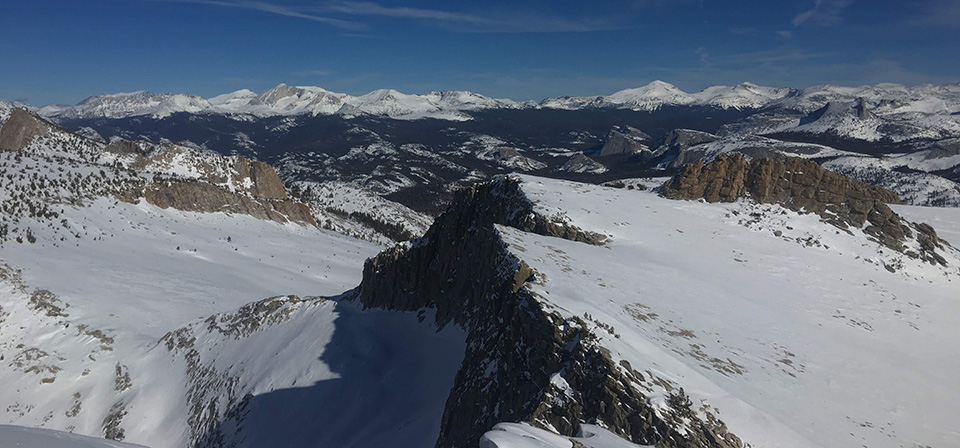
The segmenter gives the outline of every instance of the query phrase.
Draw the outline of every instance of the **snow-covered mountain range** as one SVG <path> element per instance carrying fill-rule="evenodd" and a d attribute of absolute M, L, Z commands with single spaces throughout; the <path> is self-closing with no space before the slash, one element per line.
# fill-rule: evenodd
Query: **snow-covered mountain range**
<path fill-rule="evenodd" d="M 206 99 L 190 94 L 137 92 L 92 96 L 75 105 L 50 105 L 37 108 L 37 112 L 48 118 L 123 118 L 137 116 L 166 117 L 175 113 L 196 113 L 250 115 L 261 117 L 305 114 L 316 115 L 340 114 L 347 116 L 365 114 L 402 119 L 433 118 L 451 120 L 470 120 L 469 112 L 492 109 L 544 108 L 553 109 L 613 108 L 646 111 L 669 107 L 712 107 L 720 109 L 752 109 L 777 108 L 809 113 L 829 103 L 844 103 L 860 100 L 880 114 L 954 114 L 960 111 L 960 84 L 907 86 L 892 84 L 859 87 L 819 86 L 803 89 L 759 86 L 751 83 L 744 83 L 734 86 L 713 86 L 696 93 L 687 93 L 666 82 L 655 81 L 642 87 L 623 90 L 608 95 L 548 98 L 539 102 L 496 99 L 466 91 L 440 91 L 421 95 L 403 93 L 389 89 L 377 90 L 361 96 L 331 92 L 319 87 L 279 85 L 259 94 L 246 89 Z"/>
<path fill-rule="evenodd" d="M 342 115 L 347 117 L 364 114 L 410 120 L 424 118 L 431 118 L 457 121 L 471 119 L 465 112 L 485 109 L 521 107 L 519 103 L 509 100 L 500 100 L 465 91 L 452 91 L 434 92 L 424 95 L 405 94 L 391 89 L 380 89 L 361 96 L 331 92 L 319 87 L 280 85 L 259 94 L 245 89 L 207 99 L 190 94 L 137 92 L 92 96 L 73 106 L 61 105 L 49 105 L 35 109 L 37 113 L 49 118 L 123 118 L 141 116 L 164 118 L 176 113 L 195 113 L 256 116 L 261 117 L 296 115 Z"/>

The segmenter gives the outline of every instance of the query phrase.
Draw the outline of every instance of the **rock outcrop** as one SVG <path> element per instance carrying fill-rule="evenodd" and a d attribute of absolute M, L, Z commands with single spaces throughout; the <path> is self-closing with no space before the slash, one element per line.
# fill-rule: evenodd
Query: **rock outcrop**
<path fill-rule="evenodd" d="M 599 174 L 607 171 L 608 170 L 604 165 L 581 153 L 578 153 L 573 156 L 557 170 L 560 171 L 575 173 L 582 173 Z"/>
<path fill-rule="evenodd" d="M 161 208 L 173 208 L 185 211 L 209 213 L 213 212 L 236 213 L 249 215 L 259 219 L 270 220 L 282 223 L 291 221 L 302 224 L 317 225 L 306 205 L 287 199 L 275 199 L 244 195 L 209 183 L 194 181 L 157 182 L 147 186 L 143 193 L 144 199 L 149 203 Z M 134 195 L 123 198 L 131 202 L 138 198 Z"/>
<path fill-rule="evenodd" d="M 277 199 L 282 200 L 288 198 L 285 188 L 281 179 L 272 166 L 263 162 L 257 161 L 250 161 L 242 157 L 238 157 L 236 169 L 241 175 L 245 175 L 251 179 L 251 184 L 248 191 L 254 196 L 265 199 Z"/>
<path fill-rule="evenodd" d="M 122 193 L 117 197 L 127 202 L 134 202 L 143 197 L 148 203 L 163 208 L 173 208 L 186 211 L 238 213 L 282 223 L 290 221 L 302 224 L 317 225 L 307 206 L 290 199 L 281 179 L 272 166 L 262 162 L 249 160 L 243 157 L 228 157 L 200 153 L 178 146 L 160 147 L 146 143 L 116 140 L 105 146 L 104 151 L 128 157 L 129 166 L 147 172 L 164 173 L 177 167 L 188 169 L 193 177 L 182 178 L 176 177 L 157 180 L 144 187 Z"/>
<path fill-rule="evenodd" d="M 122 156 L 126 155 L 145 156 L 147 152 L 138 142 L 120 139 L 114 139 L 104 148 L 105 151 Z"/>
<path fill-rule="evenodd" d="M 437 448 L 475 446 L 483 433 L 498 423 L 524 421 L 574 437 L 583 423 L 603 422 L 606 428 L 636 443 L 670 447 L 740 447 L 740 440 L 725 431 L 721 423 L 702 421 L 688 410 L 665 414 L 651 408 L 642 392 L 632 385 L 642 381 L 638 372 L 616 364 L 582 320 L 572 316 L 567 318 L 543 305 L 524 285 L 537 277 L 535 272 L 508 250 L 495 225 L 503 225 L 589 243 L 600 242 L 599 236 L 538 216 L 514 179 L 503 177 L 459 191 L 449 209 L 438 218 L 422 239 L 389 249 L 365 263 L 363 280 L 355 298 L 367 308 L 399 310 L 437 309 L 436 324 L 440 327 L 452 323 L 468 330 L 467 350 L 445 408 Z M 692 432 L 679 429 L 683 419 L 689 419 Z M 570 385 L 562 391 L 557 384 Z"/>
<path fill-rule="evenodd" d="M 859 227 L 885 245 L 901 252 L 907 252 L 902 242 L 913 234 L 909 225 L 886 204 L 899 204 L 900 200 L 894 192 L 827 170 L 811 160 L 793 157 L 777 158 L 756 158 L 749 161 L 740 154 L 725 154 L 706 164 L 701 160 L 688 165 L 681 172 L 662 186 L 660 194 L 669 199 L 704 199 L 709 202 L 732 202 L 742 197 L 748 197 L 760 203 L 776 203 L 795 211 L 820 214 L 823 220 L 840 228 Z M 927 244 L 922 254 L 911 254 L 933 262 L 942 263 L 943 258 L 934 252 L 937 244 Z M 939 241 L 932 229 L 928 232 L 916 227 L 925 242 Z"/>
<path fill-rule="evenodd" d="M 650 136 L 637 129 L 630 127 L 624 128 L 616 128 L 610 131 L 604 144 L 597 154 L 598 157 L 603 157 L 627 155 L 642 154 L 650 155 L 648 148 L 643 142 L 650 140 Z"/>
<path fill-rule="evenodd" d="M 23 108 L 16 108 L 11 111 L 10 117 L 0 126 L 0 151 L 18 151 L 31 142 L 35 137 L 45 135 L 50 132 L 52 125 L 46 121 Z"/>
<path fill-rule="evenodd" d="M 677 168 L 685 164 L 701 158 L 700 154 L 691 157 L 691 155 L 687 150 L 694 146 L 715 141 L 719 138 L 715 135 L 705 132 L 686 129 L 674 129 L 658 140 L 654 153 L 655 157 L 659 157 L 659 165 L 666 168 Z"/>
<path fill-rule="evenodd" d="M 12 110 L 9 118 L 0 125 L 0 150 L 23 152 L 28 144 L 39 138 L 41 142 L 38 147 L 30 149 L 30 156 L 61 164 L 64 160 L 52 158 L 45 152 L 54 147 L 63 154 L 93 168 L 100 176 L 92 176 L 83 182 L 63 183 L 60 179 L 50 180 L 41 198 L 58 198 L 56 186 L 65 185 L 73 197 L 114 196 L 126 202 L 135 202 L 144 197 L 148 203 L 164 208 L 171 207 L 185 211 L 238 213 L 272 221 L 317 225 L 308 207 L 289 198 L 281 178 L 269 164 L 240 157 L 229 157 L 176 145 L 117 140 L 104 144 L 65 131 L 22 108 Z M 45 199 L 40 199 L 37 204 L 29 203 L 27 208 L 35 215 L 45 210 Z M 83 202 L 59 197 L 58 201 L 76 204 Z M 15 211 L 25 202 L 22 198 Z"/>

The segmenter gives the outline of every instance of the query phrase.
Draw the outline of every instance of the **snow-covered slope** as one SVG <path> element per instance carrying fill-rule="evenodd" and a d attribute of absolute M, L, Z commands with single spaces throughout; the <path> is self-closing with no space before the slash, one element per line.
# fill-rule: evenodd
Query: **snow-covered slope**
<path fill-rule="evenodd" d="M 416 313 L 363 312 L 355 303 L 340 303 L 341 294 L 359 284 L 364 260 L 382 247 L 309 225 L 282 223 L 237 213 L 183 211 L 124 196 L 140 184 L 216 184 L 217 190 L 201 189 L 187 198 L 200 204 L 214 197 L 263 188 L 267 171 L 241 179 L 232 167 L 242 160 L 177 147 L 164 149 L 133 142 L 97 143 L 35 121 L 43 130 L 19 150 L 0 152 L 2 212 L 0 255 L 0 422 L 135 442 L 154 447 L 214 446 L 215 440 L 264 446 L 296 445 L 357 446 L 424 446 L 438 437 L 440 416 L 463 351 L 463 336 L 453 327 L 440 333 Z M 26 430 L 31 439 L 0 433 L 0 446 L 14 440 L 43 440 L 38 431 Z M 304 425 L 306 417 L 327 421 L 328 425 Z M 20 113 L 17 120 L 29 124 L 32 116 Z M 81 447 L 86 439 L 64 437 Z"/>
<path fill-rule="evenodd" d="M 573 448 L 581 446 L 588 448 L 637 448 L 641 446 L 626 441 L 614 434 L 599 426 L 593 425 L 582 425 L 581 433 L 577 437 L 567 438 L 543 429 L 537 428 L 525 423 L 499 423 L 482 437 L 480 441 L 480 448 Z M 574 445 L 575 441 L 580 445 Z"/>
<path fill-rule="evenodd" d="M 852 102 L 864 98 L 870 107 L 875 107 L 882 113 L 899 113 L 914 112 L 951 114 L 960 111 L 960 84 L 931 85 L 927 84 L 912 86 L 885 83 L 872 86 L 848 87 L 829 85 L 816 86 L 803 89 L 800 93 L 777 101 L 776 106 L 809 113 L 831 102 Z"/>
<path fill-rule="evenodd" d="M 749 82 L 745 82 L 732 87 L 724 86 L 713 86 L 691 95 L 700 104 L 726 109 L 759 109 L 771 103 L 785 98 L 789 96 L 798 94 L 798 90 L 791 88 L 763 87 Z"/>
<path fill-rule="evenodd" d="M 0 246 L 0 384 L 1 422 L 121 439 L 150 446 L 426 446 L 464 440 L 487 447 L 534 446 L 617 448 L 632 446 L 623 440 L 627 412 L 644 412 L 653 426 L 634 423 L 635 434 L 689 441 L 716 436 L 760 446 L 898 446 L 908 443 L 949 446 L 960 440 L 954 425 L 958 392 L 950 380 L 960 374 L 955 328 L 960 328 L 960 305 L 953 299 L 960 262 L 956 249 L 942 248 L 947 266 L 927 264 L 874 242 L 858 228 L 843 232 L 814 216 L 744 201 L 729 204 L 671 201 L 649 193 L 523 176 L 519 198 L 490 186 L 487 204 L 478 188 L 464 190 L 462 208 L 438 220 L 424 238 L 396 246 L 365 262 L 381 247 L 314 227 L 256 219 L 242 214 L 196 213 L 115 199 L 113 187 L 143 176 L 109 164 L 126 160 L 97 143 L 70 136 L 40 137 L 18 153 L 0 153 L 0 167 L 25 176 L 2 177 L 8 196 L 26 204 L 48 199 L 42 186 L 62 176 L 80 185 L 70 201 L 53 201 L 50 211 L 14 213 L 20 243 L 10 238 Z M 152 162 L 159 175 L 195 179 L 222 175 L 215 160 L 183 150 Z M 344 184 L 313 192 L 327 200 L 314 205 L 367 214 L 370 205 L 350 199 L 356 185 Z M 558 417 L 593 399 L 612 412 L 577 423 L 578 433 L 557 435 L 574 426 Z M 934 209 L 910 209 L 908 215 L 955 228 L 955 217 Z M 496 416 L 518 415 L 530 396 L 542 420 L 490 419 Z M 503 225 L 488 227 L 495 240 L 472 239 L 489 231 L 480 224 L 499 215 Z M 249 188 L 226 175 L 224 188 Z M 940 236 L 960 235 L 960 229 L 946 228 Z"/>
<path fill-rule="evenodd" d="M 944 207 L 960 207 L 960 184 L 942 177 L 921 171 L 910 171 L 902 172 L 899 168 L 908 166 L 913 158 L 909 157 L 897 156 L 879 159 L 855 156 L 837 158 L 823 163 L 824 167 L 832 171 L 852 177 L 872 184 L 890 189 L 896 192 L 905 204 Z"/>
<path fill-rule="evenodd" d="M 104 439 L 88 437 L 59 431 L 8 425 L 0 425 L 0 440 L 4 447 L 12 448 L 16 447 L 21 448 L 134 448 L 141 446 Z"/>
<path fill-rule="evenodd" d="M 50 117 L 75 118 L 121 118 L 135 116 L 149 115 L 158 118 L 162 118 L 178 112 L 198 113 L 210 109 L 211 105 L 207 100 L 193 95 L 181 94 L 160 94 L 142 91 L 128 93 L 121 93 L 89 97 L 74 106 L 67 106 L 55 105 L 42 107 L 37 111 L 42 115 Z"/>
<path fill-rule="evenodd" d="M 294 182 L 293 187 L 308 206 L 321 227 L 344 234 L 386 245 L 415 238 L 423 234 L 433 221 L 426 216 L 393 201 L 389 201 L 354 183 L 336 181 L 332 182 Z"/>
<path fill-rule="evenodd" d="M 960 441 L 954 422 L 960 417 L 954 405 L 960 394 L 952 379 L 960 374 L 960 354 L 956 343 L 960 302 L 955 301 L 960 272 L 960 252 L 949 250 L 949 267 L 930 266 L 869 242 L 859 230 L 844 234 L 813 215 L 800 215 L 777 206 L 742 202 L 722 205 L 666 200 L 648 192 L 615 189 L 523 176 L 523 190 L 544 216 L 563 216 L 568 223 L 612 237 L 606 246 L 595 246 L 499 227 L 514 254 L 532 267 L 538 280 L 528 284 L 538 298 L 565 316 L 579 316 L 594 326 L 601 345 L 609 349 L 614 359 L 685 390 L 698 413 L 715 410 L 729 430 L 753 446 L 893 447 L 908 444 L 951 447 Z M 928 220 L 953 210 L 910 208 L 919 212 L 907 215 Z M 955 234 L 956 223 L 946 216 L 935 223 L 948 226 L 943 235 Z M 898 262 L 904 266 L 897 273 L 888 272 L 883 265 Z M 667 397 L 655 389 L 648 398 L 654 403 Z"/>

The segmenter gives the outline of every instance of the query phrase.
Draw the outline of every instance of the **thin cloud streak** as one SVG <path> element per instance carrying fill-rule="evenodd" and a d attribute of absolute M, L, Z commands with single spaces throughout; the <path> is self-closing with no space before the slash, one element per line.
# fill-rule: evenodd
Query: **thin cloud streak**
<path fill-rule="evenodd" d="M 793 62 L 806 61 L 830 57 L 835 55 L 834 53 L 820 52 L 807 52 L 802 50 L 786 48 L 775 49 L 752 52 L 732 54 L 709 57 L 709 62 L 723 66 L 746 66 L 761 65 L 782 62 Z"/>
<path fill-rule="evenodd" d="M 313 21 L 344 29 L 356 31 L 364 31 L 369 28 L 367 25 L 359 22 L 343 20 L 311 14 L 299 11 L 280 5 L 258 1 L 246 0 L 233 1 L 221 0 L 150 0 L 150 1 L 174 3 L 181 3 L 207 5 L 251 10 Z"/>
<path fill-rule="evenodd" d="M 333 4 L 329 8 L 330 10 L 351 15 L 365 15 L 382 16 L 398 18 L 406 18 L 427 19 L 487 24 L 495 23 L 493 21 L 479 16 L 453 12 L 405 7 L 387 7 L 371 2 L 342 2 Z"/>
<path fill-rule="evenodd" d="M 343 1 L 327 6 L 329 11 L 358 16 L 371 16 L 432 21 L 453 31 L 480 33 L 542 33 L 565 32 L 583 32 L 612 30 L 622 28 L 614 19 L 589 19 L 571 20 L 559 17 L 533 16 L 522 14 L 513 14 L 503 17 L 439 10 L 404 7 L 390 7 L 372 2 L 363 2 Z"/>
<path fill-rule="evenodd" d="M 293 76 L 302 77 L 311 77 L 315 76 L 324 77 L 332 75 L 334 72 L 330 70 L 318 70 L 303 70 L 295 72 Z"/>
<path fill-rule="evenodd" d="M 812 8 L 796 15 L 792 21 L 794 26 L 799 26 L 806 24 L 825 27 L 839 25 L 843 20 L 842 15 L 844 11 L 854 0 L 814 0 Z"/>

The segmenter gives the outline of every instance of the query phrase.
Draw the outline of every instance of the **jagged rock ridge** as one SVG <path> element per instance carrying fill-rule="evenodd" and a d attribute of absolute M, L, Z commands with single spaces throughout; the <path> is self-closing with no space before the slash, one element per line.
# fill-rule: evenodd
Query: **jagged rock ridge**
<path fill-rule="evenodd" d="M 501 421 L 526 421 L 574 437 L 582 423 L 603 422 L 610 430 L 634 442 L 669 447 L 741 447 L 738 437 L 728 434 L 721 423 L 701 421 L 693 415 L 690 433 L 677 430 L 680 414 L 663 417 L 648 404 L 643 394 L 632 386 L 640 373 L 615 364 L 580 318 L 563 318 L 558 312 L 548 310 L 524 285 L 536 279 L 536 273 L 508 250 L 495 225 L 506 225 L 537 233 L 598 245 L 605 238 L 535 214 L 515 179 L 503 177 L 461 190 L 448 210 L 440 216 L 422 239 L 387 250 L 365 263 L 364 278 L 356 298 L 366 307 L 399 310 L 436 309 L 436 325 L 458 324 L 468 331 L 467 350 L 446 405 L 437 447 L 473 446 L 483 433 Z M 577 392 L 570 394 L 556 386 L 556 373 Z"/>

